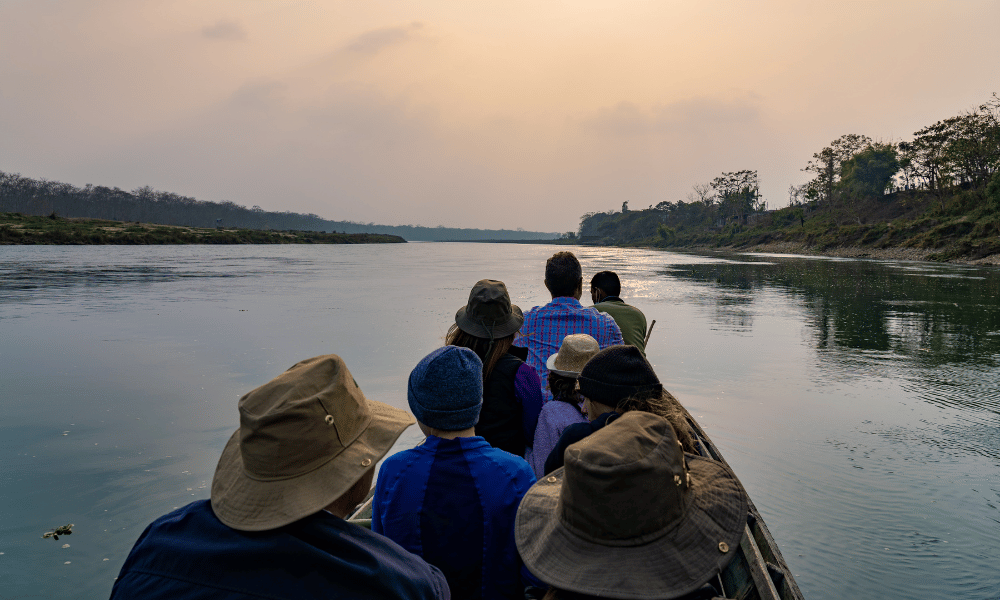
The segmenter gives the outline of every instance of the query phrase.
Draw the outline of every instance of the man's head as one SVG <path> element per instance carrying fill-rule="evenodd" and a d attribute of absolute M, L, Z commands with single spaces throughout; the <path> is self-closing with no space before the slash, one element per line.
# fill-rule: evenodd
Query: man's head
<path fill-rule="evenodd" d="M 212 484 L 211 499 L 212 508 L 219 520 L 231 528 L 246 531 L 270 530 L 286 525 L 338 503 L 347 504 L 358 494 L 359 487 L 369 487 L 374 466 L 390 449 L 404 429 L 414 422 L 405 411 L 365 398 L 341 358 L 335 355 L 325 355 L 301 361 L 268 383 L 248 393 L 239 400 L 240 427 L 229 441 L 219 461 Z"/>
<path fill-rule="evenodd" d="M 478 421 L 483 399 L 482 361 L 471 349 L 455 346 L 445 346 L 432 352 L 419 362 L 410 374 L 407 393 L 410 409 L 421 424 L 435 430 L 446 431 L 461 431 L 474 427 Z"/>
<path fill-rule="evenodd" d="M 582 296 L 582 268 L 577 258 L 571 252 L 564 251 L 555 253 L 547 262 L 545 273 L 545 284 L 553 298 L 562 297 L 574 297 L 578 299 Z"/>
<path fill-rule="evenodd" d="M 597 303 L 603 301 L 606 297 L 611 296 L 618 297 L 621 289 L 620 279 L 616 273 L 612 271 L 602 271 L 594 275 L 591 281 L 591 292 L 592 302 Z"/>

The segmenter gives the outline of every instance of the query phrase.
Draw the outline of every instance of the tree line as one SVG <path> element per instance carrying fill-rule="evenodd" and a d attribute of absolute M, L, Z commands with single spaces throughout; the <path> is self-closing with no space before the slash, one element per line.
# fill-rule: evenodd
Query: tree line
<path fill-rule="evenodd" d="M 860 224 L 876 215 L 887 216 L 898 215 L 914 205 L 929 201 L 940 211 L 954 210 L 969 211 L 988 205 L 993 195 L 985 190 L 1000 174 L 1000 97 L 995 92 L 990 100 L 973 109 L 917 130 L 911 140 L 890 141 L 874 140 L 866 135 L 846 134 L 834 140 L 813 155 L 802 170 L 812 175 L 812 179 L 802 185 L 789 187 L 789 206 L 803 223 L 808 213 L 825 213 L 838 223 L 854 222 Z M 761 221 L 768 211 L 759 191 L 758 175 L 756 169 L 723 173 L 708 183 L 694 185 L 686 200 L 665 201 L 641 211 L 629 211 L 626 201 L 621 212 L 593 212 L 582 215 L 579 234 L 583 240 L 623 241 L 658 235 L 669 237 L 673 228 L 690 226 L 719 229 L 729 226 L 748 226 Z M 886 202 L 897 206 L 887 208 Z"/>
<path fill-rule="evenodd" d="M 82 187 L 45 179 L 34 179 L 17 174 L 0 171 L 0 212 L 39 216 L 55 215 L 72 218 L 86 218 L 192 227 L 263 230 L 390 234 L 417 241 L 453 241 L 490 239 L 505 240 L 539 240 L 556 238 L 560 234 L 522 230 L 428 227 L 407 225 L 393 226 L 325 219 L 315 214 L 305 214 L 288 211 L 267 211 L 258 206 L 247 208 L 231 201 L 211 202 L 143 186 L 131 191 L 88 184 Z"/>

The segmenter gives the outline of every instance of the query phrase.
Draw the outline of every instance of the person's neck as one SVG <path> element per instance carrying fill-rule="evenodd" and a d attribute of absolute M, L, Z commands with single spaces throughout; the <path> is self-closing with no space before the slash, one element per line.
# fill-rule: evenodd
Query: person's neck
<path fill-rule="evenodd" d="M 431 427 L 423 423 L 418 422 L 418 425 L 422 432 L 427 436 L 432 436 L 448 440 L 465 437 L 472 437 L 476 436 L 474 427 L 472 427 L 460 430 L 443 430 Z"/>
<path fill-rule="evenodd" d="M 438 430 L 431 435 L 444 439 L 453 439 L 467 437 L 475 437 L 475 431 L 473 427 L 459 431 L 446 431 Z"/>

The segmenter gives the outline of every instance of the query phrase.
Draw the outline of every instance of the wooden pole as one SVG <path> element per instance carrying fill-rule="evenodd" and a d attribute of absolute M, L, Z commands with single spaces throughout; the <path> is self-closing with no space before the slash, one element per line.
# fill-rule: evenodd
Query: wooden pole
<path fill-rule="evenodd" d="M 651 323 L 646 333 L 644 341 L 644 346 L 647 345 L 651 335 L 654 325 L 655 327 L 656 320 L 654 319 Z"/>

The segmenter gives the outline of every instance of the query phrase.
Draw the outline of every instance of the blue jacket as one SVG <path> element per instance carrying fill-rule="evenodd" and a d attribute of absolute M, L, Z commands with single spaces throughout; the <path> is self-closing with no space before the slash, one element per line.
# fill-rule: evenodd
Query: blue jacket
<path fill-rule="evenodd" d="M 521 563 L 514 541 L 514 521 L 521 498 L 535 481 L 533 471 L 524 459 L 492 447 L 480 436 L 448 440 L 429 435 L 423 445 L 395 454 L 385 460 L 380 470 L 373 500 L 372 531 L 382 533 L 443 571 L 455 599 L 500 599 L 523 598 Z"/>
<path fill-rule="evenodd" d="M 141 535 L 126 560 L 112 590 L 111 599 L 176 600 L 212 599 L 217 600 L 337 598 L 449 599 L 450 595 L 444 576 L 436 569 L 388 539 L 324 511 L 319 512 L 278 529 L 259 532 L 245 532 L 231 529 L 216 518 L 207 499 L 192 503 L 155 520 Z"/>

